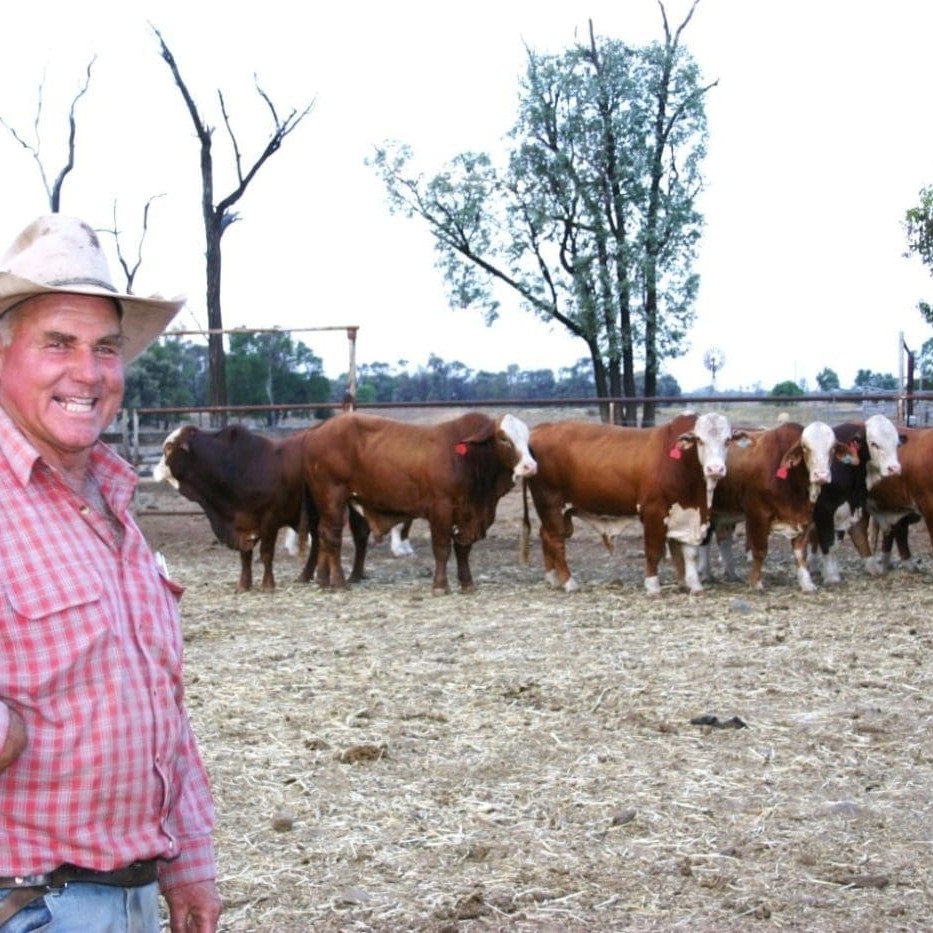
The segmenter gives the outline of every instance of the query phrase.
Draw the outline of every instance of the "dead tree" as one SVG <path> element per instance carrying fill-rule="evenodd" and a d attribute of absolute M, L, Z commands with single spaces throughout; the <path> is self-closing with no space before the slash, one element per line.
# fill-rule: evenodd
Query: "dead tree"
<path fill-rule="evenodd" d="M 77 122 L 76 117 L 77 102 L 88 92 L 92 68 L 96 59 L 95 55 L 86 67 L 85 81 L 72 100 L 69 112 L 69 129 L 66 162 L 51 184 L 41 157 L 41 135 L 40 126 L 43 106 L 44 80 L 40 83 L 35 118 L 33 124 L 34 141 L 30 142 L 5 120 L 0 116 L 0 122 L 20 145 L 30 153 L 37 164 L 48 199 L 51 213 L 60 213 L 61 193 L 63 183 L 74 167 Z"/>
<path fill-rule="evenodd" d="M 161 47 L 161 56 L 171 70 L 174 81 L 184 100 L 200 143 L 200 164 L 202 184 L 202 213 L 205 230 L 206 290 L 209 336 L 208 353 L 210 376 L 210 404 L 219 408 L 226 406 L 225 360 L 221 303 L 221 238 L 227 228 L 239 219 L 239 215 L 233 208 L 261 167 L 280 147 L 283 141 L 313 108 L 314 100 L 300 112 L 294 109 L 282 120 L 272 102 L 254 77 L 257 92 L 266 104 L 272 117 L 272 132 L 263 149 L 251 166 L 245 169 L 237 137 L 233 130 L 222 92 L 218 91 L 220 109 L 232 149 L 237 183 L 231 192 L 214 203 L 214 171 L 212 151 L 213 128 L 202 117 L 172 54 L 159 30 L 152 27 Z"/>
<path fill-rule="evenodd" d="M 144 206 L 141 231 L 136 247 L 135 260 L 131 262 L 128 258 L 123 246 L 125 238 L 118 224 L 117 215 L 117 201 L 113 202 L 113 228 L 103 231 L 111 234 L 114 238 L 118 260 L 126 281 L 126 292 L 133 295 L 135 278 L 142 263 L 143 248 L 148 232 L 149 211 L 153 201 L 164 195 L 160 194 L 149 198 Z"/>

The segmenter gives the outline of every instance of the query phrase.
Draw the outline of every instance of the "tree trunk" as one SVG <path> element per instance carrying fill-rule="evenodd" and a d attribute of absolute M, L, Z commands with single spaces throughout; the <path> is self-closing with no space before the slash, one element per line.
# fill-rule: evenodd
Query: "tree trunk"
<path fill-rule="evenodd" d="M 207 290 L 206 294 L 209 334 L 208 353 L 210 377 L 209 388 L 209 405 L 219 408 L 225 407 L 227 403 L 223 325 L 221 307 L 221 232 L 218 223 L 206 223 L 206 272 Z M 220 427 L 226 424 L 226 412 L 213 412 L 211 416 L 211 424 L 215 427 Z"/>

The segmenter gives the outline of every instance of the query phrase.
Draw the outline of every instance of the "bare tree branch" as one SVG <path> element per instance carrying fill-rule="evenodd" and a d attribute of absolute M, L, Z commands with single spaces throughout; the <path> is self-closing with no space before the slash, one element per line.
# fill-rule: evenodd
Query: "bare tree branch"
<path fill-rule="evenodd" d="M 60 210 L 61 190 L 66 177 L 73 170 L 75 158 L 76 120 L 75 114 L 78 101 L 86 94 L 90 84 L 92 67 L 96 60 L 96 54 L 87 66 L 85 82 L 75 97 L 72 101 L 69 113 L 69 132 L 67 161 L 53 183 L 50 194 L 50 204 L 52 212 L 56 213 Z"/>
<path fill-rule="evenodd" d="M 281 146 L 284 140 L 314 108 L 315 100 L 311 101 L 300 114 L 295 108 L 284 120 L 279 120 L 275 108 L 267 95 L 257 82 L 256 89 L 268 106 L 273 119 L 273 131 L 264 149 L 245 175 L 242 173 L 239 158 L 239 151 L 234 134 L 225 113 L 224 116 L 237 158 L 238 187 L 217 204 L 217 211 L 224 211 L 238 201 L 260 168 Z"/>
<path fill-rule="evenodd" d="M 148 220 L 150 207 L 155 199 L 163 197 L 165 193 L 151 196 L 144 205 L 141 232 L 136 248 L 136 259 L 131 267 L 122 249 L 122 233 L 117 221 L 117 201 L 113 202 L 113 227 L 102 231 L 112 235 L 115 239 L 118 261 L 123 271 L 127 285 L 126 290 L 128 294 L 133 294 L 135 277 L 142 263 L 143 253 L 143 248 L 148 231 Z"/>
<path fill-rule="evenodd" d="M 72 100 L 69 111 L 69 130 L 66 162 L 51 185 L 41 157 L 41 123 L 44 95 L 45 73 L 39 85 L 36 112 L 33 123 L 34 143 L 30 143 L 22 137 L 14 127 L 0 116 L 0 122 L 10 133 L 17 142 L 31 154 L 38 167 L 44 188 L 48 197 L 51 213 L 60 212 L 61 192 L 64 181 L 73 169 L 75 163 L 76 131 L 77 127 L 76 114 L 77 104 L 88 91 L 91 78 L 92 67 L 96 61 L 96 54 L 87 65 L 84 83 Z"/>
<path fill-rule="evenodd" d="M 172 54 L 159 30 L 151 26 L 160 44 L 161 56 L 170 68 L 175 83 L 182 95 L 200 141 L 200 164 L 202 183 L 202 216 L 205 232 L 206 287 L 206 302 L 210 334 L 208 347 L 211 404 L 220 408 L 226 405 L 225 355 L 222 338 L 221 281 L 222 252 L 221 239 L 227 228 L 239 219 L 239 214 L 231 208 L 242 196 L 260 168 L 280 147 L 285 137 L 291 133 L 314 106 L 314 100 L 301 112 L 292 111 L 284 121 L 280 120 L 269 98 L 257 83 L 257 90 L 269 108 L 273 118 L 273 128 L 269 140 L 251 167 L 244 171 L 243 155 L 222 92 L 218 91 L 220 110 L 231 145 L 237 184 L 226 197 L 214 203 L 214 167 L 211 147 L 213 131 L 201 116 Z"/>

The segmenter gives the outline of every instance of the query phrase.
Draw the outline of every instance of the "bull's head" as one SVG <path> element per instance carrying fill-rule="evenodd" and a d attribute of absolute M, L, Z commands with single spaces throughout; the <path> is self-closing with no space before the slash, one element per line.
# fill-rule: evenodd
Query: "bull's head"
<path fill-rule="evenodd" d="M 809 482 L 809 500 L 814 503 L 819 495 L 822 486 L 829 482 L 831 478 L 832 459 L 837 459 L 841 462 L 851 462 L 852 452 L 848 445 L 837 441 L 834 432 L 826 423 L 816 421 L 809 424 L 805 427 L 798 442 L 785 452 L 777 471 L 777 477 L 782 478 L 787 476 L 789 471 L 801 463 L 805 465 Z"/>
<path fill-rule="evenodd" d="M 726 476 L 726 455 L 728 446 L 739 439 L 748 437 L 745 431 L 733 431 L 727 416 L 717 413 L 706 413 L 697 416 L 693 429 L 678 436 L 671 450 L 671 456 L 680 456 L 682 452 L 695 447 L 706 484 L 707 494 L 707 505 L 711 507 L 716 483 Z"/>
<path fill-rule="evenodd" d="M 901 467 L 898 457 L 898 449 L 906 440 L 906 435 L 899 434 L 893 423 L 886 416 L 878 414 L 867 419 L 865 423 L 865 435 L 869 458 L 866 467 L 866 486 L 870 490 L 877 481 L 886 476 L 900 475 Z"/>

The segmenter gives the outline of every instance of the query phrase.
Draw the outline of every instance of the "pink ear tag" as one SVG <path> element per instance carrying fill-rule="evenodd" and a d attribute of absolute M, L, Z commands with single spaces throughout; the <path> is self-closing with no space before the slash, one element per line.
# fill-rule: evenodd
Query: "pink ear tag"
<path fill-rule="evenodd" d="M 467 455 L 468 448 L 466 444 L 462 442 L 460 442 L 455 445 L 455 451 L 458 455 L 463 456 Z"/>
<path fill-rule="evenodd" d="M 678 460 L 682 458 L 682 452 L 679 447 L 675 446 L 670 449 L 669 454 L 670 458 L 673 459 Z"/>
<path fill-rule="evenodd" d="M 776 477 L 783 480 L 788 477 L 788 470 L 786 466 L 780 466 L 776 472 Z"/>

